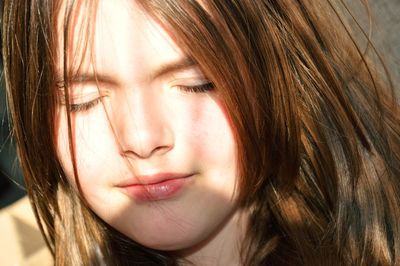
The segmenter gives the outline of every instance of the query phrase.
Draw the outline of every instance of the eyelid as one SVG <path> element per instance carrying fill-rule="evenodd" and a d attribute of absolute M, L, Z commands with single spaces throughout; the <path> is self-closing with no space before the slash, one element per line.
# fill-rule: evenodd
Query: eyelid
<path fill-rule="evenodd" d="M 101 101 L 103 97 L 107 96 L 107 92 L 99 90 L 98 86 L 92 87 L 94 86 L 80 86 L 78 87 L 71 87 L 69 95 L 68 103 L 70 112 L 73 113 L 88 111 L 90 109 L 96 106 Z M 60 105 L 66 105 L 65 98 L 65 92 L 60 92 Z"/>
<path fill-rule="evenodd" d="M 214 84 L 198 69 L 193 69 L 188 72 L 176 73 L 171 77 L 168 83 L 168 87 L 173 88 L 177 88 L 184 91 L 191 92 L 201 92 L 208 91 L 214 88 Z"/>
<path fill-rule="evenodd" d="M 93 100 L 77 104 L 71 104 L 69 105 L 70 109 L 70 112 L 73 113 L 88 111 L 90 109 L 94 107 L 101 102 L 101 101 L 103 97 L 98 97 L 94 99 Z"/>
<path fill-rule="evenodd" d="M 90 100 L 95 98 L 104 97 L 104 95 L 100 94 L 100 92 L 96 91 L 98 92 L 83 93 L 79 95 L 70 95 L 69 100 L 70 104 L 78 104 L 81 100 L 81 102 L 85 102 L 90 101 Z"/>
<path fill-rule="evenodd" d="M 211 91 L 214 89 L 214 85 L 212 82 L 208 81 L 207 82 L 197 85 L 191 86 L 187 86 L 179 85 L 177 86 L 180 90 L 191 93 L 204 93 L 210 91 Z"/>
<path fill-rule="evenodd" d="M 75 101 L 75 102 L 82 99 L 93 98 L 98 97 L 99 95 L 103 96 L 108 95 L 109 91 L 108 87 L 102 86 L 98 84 L 84 83 L 85 84 L 78 83 L 80 84 L 72 84 L 72 85 L 68 87 L 69 101 L 70 103 Z M 65 104 L 65 87 L 59 89 L 59 99 L 61 100 L 61 104 Z"/>

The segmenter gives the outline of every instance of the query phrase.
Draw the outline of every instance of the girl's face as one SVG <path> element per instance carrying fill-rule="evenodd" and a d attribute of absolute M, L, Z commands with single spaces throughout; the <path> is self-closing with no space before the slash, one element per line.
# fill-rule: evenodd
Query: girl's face
<path fill-rule="evenodd" d="M 222 228 L 236 210 L 234 193 L 237 176 L 237 162 L 236 147 L 231 128 L 216 91 L 194 62 L 190 61 L 169 36 L 157 23 L 146 15 L 130 0 L 99 1 L 93 45 L 93 50 L 83 54 L 83 49 L 78 48 L 80 30 L 79 17 L 85 17 L 84 11 L 79 15 L 74 30 L 74 54 L 83 57 L 79 70 L 74 77 L 69 91 L 70 95 L 73 140 L 75 144 L 78 175 L 84 195 L 94 212 L 110 225 L 134 240 L 146 246 L 157 249 L 172 250 L 188 248 L 205 240 Z M 66 175 L 74 182 L 73 167 L 69 148 L 66 106 L 61 104 L 58 111 L 57 142 L 58 154 Z"/>

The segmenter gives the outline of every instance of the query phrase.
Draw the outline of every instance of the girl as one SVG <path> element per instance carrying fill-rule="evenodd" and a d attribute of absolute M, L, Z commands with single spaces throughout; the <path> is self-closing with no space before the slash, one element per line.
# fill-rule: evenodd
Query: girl
<path fill-rule="evenodd" d="M 391 95 L 392 86 L 378 75 L 379 70 L 373 67 L 367 53 L 357 46 L 340 13 L 344 6 L 341 1 L 193 0 L 126 0 L 106 1 L 38 0 L 32 1 L 4 0 L 3 5 L 3 55 L 9 103 L 19 155 L 32 205 L 56 265 L 400 265 L 400 118 L 397 103 Z"/>

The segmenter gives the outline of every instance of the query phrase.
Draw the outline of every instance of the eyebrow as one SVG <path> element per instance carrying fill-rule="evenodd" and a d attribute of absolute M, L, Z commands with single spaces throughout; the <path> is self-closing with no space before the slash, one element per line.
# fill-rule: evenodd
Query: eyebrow
<path fill-rule="evenodd" d="M 82 74 L 78 74 L 73 76 L 71 80 L 72 83 L 98 83 L 107 84 L 115 86 L 118 86 L 119 84 L 118 80 L 112 76 L 105 73 L 84 73 Z"/>
<path fill-rule="evenodd" d="M 162 65 L 156 68 L 156 70 L 152 71 L 150 75 L 150 77 L 152 80 L 172 73 L 181 71 L 197 66 L 197 63 L 192 59 L 188 57 L 184 57 L 174 61 L 170 62 Z"/>
<path fill-rule="evenodd" d="M 197 63 L 189 57 L 184 57 L 174 61 L 159 65 L 155 70 L 151 71 L 149 77 L 153 80 L 167 75 L 172 73 L 181 71 L 197 66 Z M 113 86 L 120 86 L 121 83 L 118 80 L 118 79 L 106 73 L 97 72 L 95 73 L 78 73 L 73 76 L 71 80 L 70 80 L 72 84 L 81 83 L 92 83 L 96 84 L 98 83 L 107 84 Z"/>

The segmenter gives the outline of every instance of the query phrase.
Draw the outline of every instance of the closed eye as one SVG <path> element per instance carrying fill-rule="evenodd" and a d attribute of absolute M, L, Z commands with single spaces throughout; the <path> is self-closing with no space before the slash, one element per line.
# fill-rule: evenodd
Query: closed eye
<path fill-rule="evenodd" d="M 203 84 L 192 86 L 183 86 L 181 85 L 177 86 L 179 89 L 185 92 L 196 93 L 202 93 L 210 91 L 214 89 L 214 85 L 212 82 L 208 82 Z"/>
<path fill-rule="evenodd" d="M 77 104 L 73 103 L 69 105 L 71 114 L 72 113 L 81 112 L 87 111 L 92 108 L 96 106 L 96 105 L 100 103 L 101 99 L 101 97 L 98 97 L 98 98 L 91 100 L 90 101 Z"/>

